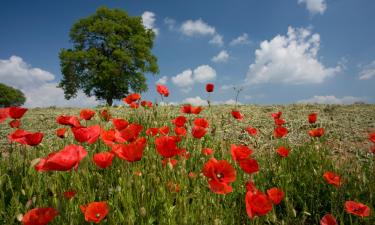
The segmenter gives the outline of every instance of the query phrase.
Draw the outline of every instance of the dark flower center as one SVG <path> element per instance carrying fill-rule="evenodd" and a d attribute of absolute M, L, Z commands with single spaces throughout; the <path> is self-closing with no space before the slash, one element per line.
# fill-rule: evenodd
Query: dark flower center
<path fill-rule="evenodd" d="M 100 213 L 97 213 L 96 216 L 96 218 L 99 218 L 100 217 Z"/>
<path fill-rule="evenodd" d="M 216 175 L 218 179 L 220 179 L 224 177 L 225 176 L 221 173 L 217 173 Z"/>

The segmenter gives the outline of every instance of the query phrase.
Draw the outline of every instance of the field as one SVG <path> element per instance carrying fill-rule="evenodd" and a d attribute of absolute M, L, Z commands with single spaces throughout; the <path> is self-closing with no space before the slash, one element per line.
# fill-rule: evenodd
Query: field
<path fill-rule="evenodd" d="M 115 107 L 107 108 L 113 118 L 121 118 L 131 123 L 140 124 L 143 128 L 139 136 L 147 138 L 141 161 L 129 162 L 116 156 L 110 166 L 104 169 L 97 166 L 92 159 L 95 153 L 111 151 L 111 147 L 105 144 L 101 136 L 94 144 L 82 143 L 76 141 L 69 126 L 65 138 L 56 137 L 56 129 L 65 127 L 56 123 L 56 118 L 61 115 L 80 116 L 80 109 L 72 108 L 41 108 L 29 109 L 22 118 L 20 128 L 33 132 L 40 131 L 44 133 L 43 141 L 38 145 L 33 147 L 9 142 L 7 137 L 15 129 L 8 126 L 9 119 L 0 125 L 0 225 L 20 224 L 23 215 L 33 208 L 42 207 L 52 207 L 60 213 L 48 224 L 62 224 L 67 225 L 88 224 L 79 206 L 94 202 L 104 201 L 108 204 L 109 212 L 99 224 L 213 224 L 217 225 L 242 224 L 318 224 L 322 217 L 328 213 L 333 215 L 339 224 L 375 224 L 374 208 L 375 202 L 375 156 L 370 150 L 372 144 L 369 139 L 369 134 L 375 131 L 375 105 L 356 104 L 352 105 L 273 105 L 269 106 L 241 105 L 237 107 L 244 117 L 241 121 L 233 118 L 231 112 L 234 106 L 219 106 L 205 107 L 199 115 L 180 113 L 180 106 L 163 106 L 133 109 L 126 107 Z M 166 126 L 170 128 L 169 135 L 175 135 L 172 120 L 183 114 L 187 119 L 186 125 L 187 133 L 177 145 L 187 151 L 172 158 L 178 160 L 176 166 L 173 160 L 162 162 L 163 158 L 156 149 L 154 140 L 164 135 L 146 135 L 146 130 L 152 127 L 157 128 Z M 81 160 L 77 170 L 38 172 L 34 167 L 51 152 L 60 150 L 71 144 L 81 145 L 89 154 Z M 270 212 L 250 218 L 246 210 L 245 198 L 247 191 L 245 183 L 251 180 L 260 192 L 266 193 L 269 188 L 277 187 L 283 191 L 284 196 L 279 204 L 273 204 Z M 224 159 L 236 170 L 236 179 L 229 184 L 234 190 L 224 194 L 219 194 L 210 189 L 207 175 L 202 173 L 204 166 L 213 157 L 220 161 Z M 259 171 L 247 174 L 233 158 L 231 151 L 231 144 L 248 146 L 253 152 L 250 157 L 259 163 Z M 354 201 L 362 203 L 370 208 L 370 215 L 364 217 L 348 213 L 344 206 L 346 201 Z M 193 120 L 198 117 L 206 118 L 209 123 L 206 134 L 201 139 L 192 137 Z M 275 122 L 270 114 L 281 111 L 288 134 L 280 139 L 274 136 Z M 105 130 L 113 129 L 113 123 L 99 119 L 99 112 L 104 108 L 95 108 L 96 115 L 89 121 L 80 120 L 82 125 L 89 126 L 99 124 Z M 340 185 L 329 184 L 322 176 L 326 171 L 332 171 L 341 177 Z M 318 127 L 324 128 L 325 132 L 322 137 L 310 137 L 307 131 Z M 279 146 L 284 146 L 290 150 L 288 157 L 282 157 L 275 152 Z M 307 118 L 311 112 L 316 112 L 318 116 L 316 123 L 310 124 Z M 246 129 L 250 125 L 258 130 L 255 136 L 249 135 Z M 63 193 L 72 190 L 75 194 L 73 198 L 68 199 Z M 202 154 L 204 148 L 214 149 L 213 155 Z"/>

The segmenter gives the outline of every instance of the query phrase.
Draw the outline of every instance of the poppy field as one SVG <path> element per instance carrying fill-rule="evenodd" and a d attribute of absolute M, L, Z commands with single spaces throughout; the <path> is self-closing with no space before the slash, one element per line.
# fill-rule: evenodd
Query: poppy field
<path fill-rule="evenodd" d="M 34 225 L 57 224 L 71 225 L 84 224 L 223 224 L 319 224 L 324 225 L 375 224 L 374 210 L 375 198 L 375 106 L 365 104 L 343 105 L 210 105 L 204 106 L 178 105 L 159 105 L 141 98 L 140 94 L 130 94 L 118 107 L 99 107 L 90 109 L 68 108 L 33 108 L 12 107 L 0 109 L 0 224 L 15 224 Z M 158 91 L 163 102 L 169 95 L 167 87 L 159 86 Z M 213 92 L 213 87 L 207 85 L 207 92 Z"/>

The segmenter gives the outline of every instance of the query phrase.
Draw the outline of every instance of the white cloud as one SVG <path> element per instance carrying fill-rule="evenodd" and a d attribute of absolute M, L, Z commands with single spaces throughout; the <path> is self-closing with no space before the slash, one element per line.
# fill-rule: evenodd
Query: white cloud
<path fill-rule="evenodd" d="M 182 23 L 181 27 L 180 28 L 181 33 L 187 36 L 193 37 L 194 36 L 210 36 L 211 38 L 209 42 L 211 44 L 213 44 L 221 47 L 222 46 L 224 45 L 223 36 L 216 32 L 216 31 L 215 27 L 211 26 L 206 23 L 201 19 L 197 19 L 199 20 L 188 20 Z"/>
<path fill-rule="evenodd" d="M 327 5 L 325 0 L 298 0 L 298 3 L 301 4 L 306 4 L 306 9 L 313 15 L 318 13 L 323 14 L 327 8 Z"/>
<path fill-rule="evenodd" d="M 206 82 L 210 80 L 213 80 L 216 76 L 216 71 L 211 67 L 207 65 L 201 65 L 194 70 L 193 75 L 195 81 L 202 83 Z"/>
<path fill-rule="evenodd" d="M 183 103 L 187 103 L 193 105 L 199 106 L 203 106 L 208 105 L 208 104 L 207 100 L 200 98 L 202 97 L 197 96 L 195 97 L 190 97 L 183 100 Z M 223 104 L 228 105 L 232 105 L 236 104 L 236 101 L 233 99 L 228 99 L 230 100 L 222 101 L 213 101 L 212 104 L 215 105 L 219 105 Z M 243 103 L 237 102 L 238 105 L 240 105 Z"/>
<path fill-rule="evenodd" d="M 143 24 L 146 28 L 151 29 L 155 32 L 156 35 L 160 34 L 159 33 L 159 29 L 155 27 L 155 21 L 156 21 L 155 17 L 155 13 L 149 11 L 145 11 L 142 15 L 141 17 L 142 17 Z"/>
<path fill-rule="evenodd" d="M 199 35 L 203 36 L 208 35 L 213 35 L 216 33 L 215 28 L 209 25 L 202 20 L 200 19 L 194 21 L 192 20 L 188 20 L 186 21 L 182 24 L 180 29 L 182 33 L 188 36 L 192 36 Z"/>
<path fill-rule="evenodd" d="M 351 104 L 355 102 L 361 102 L 365 101 L 365 98 L 361 97 L 347 96 L 345 96 L 341 98 L 336 97 L 332 95 L 327 95 L 329 96 L 314 96 L 308 99 L 306 99 L 298 101 L 298 103 L 309 103 L 328 104 Z"/>
<path fill-rule="evenodd" d="M 216 71 L 211 67 L 207 65 L 202 65 L 197 67 L 197 68 L 193 70 L 189 69 L 185 70 L 181 73 L 171 78 L 172 82 L 176 85 L 180 87 L 184 88 L 185 92 L 187 92 L 191 89 L 187 88 L 193 85 L 193 84 L 197 82 L 202 83 L 215 79 L 216 75 Z"/>
<path fill-rule="evenodd" d="M 360 72 L 359 75 L 359 79 L 362 80 L 368 80 L 374 77 L 375 77 L 375 59 L 373 62 L 369 64 L 364 66 Z"/>
<path fill-rule="evenodd" d="M 224 45 L 223 36 L 219 34 L 214 35 L 213 38 L 208 42 L 211 44 L 213 44 L 221 47 L 222 46 Z"/>
<path fill-rule="evenodd" d="M 224 62 L 228 61 L 229 57 L 229 55 L 226 50 L 223 50 L 219 52 L 218 55 L 215 56 L 210 60 L 216 63 Z"/>
<path fill-rule="evenodd" d="M 248 37 L 248 34 L 247 33 L 243 33 L 243 34 L 232 40 L 230 43 L 231 46 L 239 45 L 243 45 L 250 44 L 251 42 Z"/>
<path fill-rule="evenodd" d="M 176 21 L 174 19 L 166 17 L 164 20 L 164 22 L 168 27 L 169 30 L 173 30 L 175 29 Z"/>
<path fill-rule="evenodd" d="M 326 67 L 318 60 L 317 55 L 320 45 L 320 34 L 312 34 L 310 29 L 289 27 L 286 36 L 278 35 L 269 41 L 265 40 L 260 44 L 260 48 L 255 51 L 255 62 L 249 66 L 246 78 L 246 82 L 249 84 L 265 83 L 269 82 L 294 84 L 321 83 L 326 79 L 333 76 L 342 70 L 341 66 L 339 65 L 335 67 Z"/>
<path fill-rule="evenodd" d="M 2 60 L 0 58 L 0 78 L 1 82 L 21 90 L 25 94 L 26 98 L 25 107 L 32 107 L 61 106 L 66 106 L 89 107 L 98 104 L 94 97 L 87 98 L 82 92 L 77 93 L 77 98 L 68 101 L 64 99 L 64 93 L 62 89 L 55 87 L 58 85 L 53 74 L 39 68 L 34 68 L 23 61 L 22 57 L 12 56 L 8 59 Z"/>
<path fill-rule="evenodd" d="M 191 86 L 193 83 L 194 85 L 193 75 L 193 71 L 190 69 L 188 69 L 177 75 L 171 78 L 172 82 L 176 85 L 180 87 L 184 87 Z"/>
<path fill-rule="evenodd" d="M 161 84 L 166 84 L 168 80 L 168 77 L 166 76 L 164 76 L 162 77 L 155 82 Z"/>
<path fill-rule="evenodd" d="M 228 85 L 226 84 L 224 85 L 223 85 L 219 88 L 222 90 L 227 90 L 232 89 L 236 86 L 232 84 Z"/>

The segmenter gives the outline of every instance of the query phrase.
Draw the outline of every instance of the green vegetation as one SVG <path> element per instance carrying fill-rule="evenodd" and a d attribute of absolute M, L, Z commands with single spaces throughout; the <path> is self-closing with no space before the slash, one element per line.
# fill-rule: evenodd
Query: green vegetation
<path fill-rule="evenodd" d="M 80 88 L 87 96 L 96 96 L 97 99 L 106 101 L 108 105 L 112 105 L 114 99 L 119 99 L 131 92 L 142 92 L 148 90 L 144 73 L 158 73 L 157 59 L 151 52 L 155 35 L 153 31 L 144 27 L 142 22 L 141 17 L 132 17 L 122 10 L 116 9 L 111 10 L 105 7 L 100 7 L 95 14 L 80 20 L 73 25 L 70 32 L 70 38 L 73 45 L 73 49 L 62 49 L 59 55 L 63 77 L 59 85 L 64 91 L 66 99 L 74 98 Z"/>
<path fill-rule="evenodd" d="M 12 87 L 6 85 L 2 83 L 0 83 L 0 107 L 19 106 L 24 104 L 26 100 L 26 99 L 23 93 L 19 90 Z"/>
<path fill-rule="evenodd" d="M 65 139 L 56 138 L 55 130 L 61 126 L 56 123 L 56 117 L 62 114 L 79 116 L 79 109 L 30 109 L 21 120 L 23 129 L 33 131 L 42 131 L 45 136 L 42 143 L 36 147 L 25 147 L 17 143 L 7 144 L 6 136 L 12 131 L 6 123 L 0 124 L 0 224 L 20 224 L 16 217 L 35 207 L 53 207 L 61 213 L 49 224 L 61 224 L 68 225 L 87 224 L 78 206 L 94 201 L 107 201 L 111 211 L 100 224 L 114 225 L 119 224 L 257 224 L 319 224 L 320 219 L 327 213 L 333 214 L 340 225 L 364 224 L 369 225 L 375 224 L 374 210 L 375 198 L 375 164 L 374 155 L 369 152 L 368 133 L 375 131 L 375 105 L 358 104 L 347 106 L 325 105 L 254 106 L 252 105 L 237 107 L 246 118 L 239 122 L 230 116 L 231 106 L 215 106 L 203 110 L 200 115 L 185 115 L 189 120 L 187 127 L 190 128 L 194 117 L 203 117 L 209 119 L 210 127 L 205 137 L 199 140 L 192 137 L 189 130 L 187 136 L 178 144 L 192 154 L 188 160 L 180 159 L 176 167 L 162 166 L 161 157 L 156 151 L 153 137 L 147 136 L 147 144 L 141 161 L 131 163 L 115 158 L 112 165 L 106 169 L 100 169 L 92 161 L 93 153 L 111 151 L 100 139 L 93 145 L 81 144 L 90 153 L 80 164 L 77 171 L 65 172 L 49 172 L 39 173 L 34 169 L 35 159 L 43 157 L 72 143 L 78 144 L 70 131 Z M 218 195 L 209 190 L 207 179 L 201 173 L 203 165 L 211 157 L 202 155 L 201 150 L 206 147 L 215 149 L 214 158 L 225 159 L 233 165 L 237 172 L 236 181 L 232 183 L 233 192 L 225 195 Z M 114 118 L 123 118 L 132 123 L 139 123 L 144 127 L 141 136 L 146 137 L 145 130 L 151 127 L 169 126 L 173 134 L 172 119 L 181 114 L 176 106 L 166 106 L 149 109 L 109 108 Z M 246 191 L 244 184 L 251 178 L 262 192 L 272 187 L 280 187 L 285 193 L 285 198 L 266 215 L 252 220 L 247 217 L 244 198 Z M 260 169 L 256 174 L 249 175 L 244 173 L 232 159 L 229 152 L 230 144 L 246 144 L 254 151 L 253 156 L 259 163 Z M 344 202 L 352 199 L 371 207 L 371 216 L 363 218 L 348 214 L 344 208 Z M 275 139 L 273 135 L 274 124 L 270 113 L 282 111 L 289 132 L 285 139 Z M 307 121 L 307 115 L 312 112 L 318 112 L 317 127 L 324 127 L 326 132 L 322 138 L 313 139 L 306 134 L 312 126 Z M 341 175 L 343 186 L 335 187 L 326 183 L 322 176 L 328 170 Z M 97 113 L 92 121 L 88 121 L 87 125 L 99 124 L 106 129 L 112 129 L 112 123 L 100 121 Z M 288 146 L 291 150 L 288 157 L 282 158 L 274 151 L 280 145 Z M 260 130 L 256 137 L 249 136 L 244 129 L 250 125 Z M 70 189 L 76 190 L 77 194 L 71 201 L 64 198 L 63 193 Z M 169 182 L 180 185 L 180 192 L 172 191 Z M 188 177 L 190 171 L 198 175 L 193 178 Z M 139 170 L 143 175 L 135 175 Z"/>

